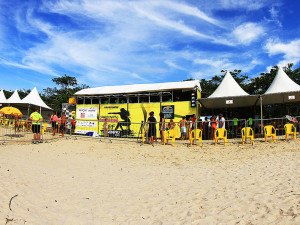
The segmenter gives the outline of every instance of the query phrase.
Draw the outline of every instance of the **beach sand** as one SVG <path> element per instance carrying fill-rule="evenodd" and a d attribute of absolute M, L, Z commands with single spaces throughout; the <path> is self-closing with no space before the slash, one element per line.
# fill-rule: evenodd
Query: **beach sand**
<path fill-rule="evenodd" d="M 300 224 L 300 141 L 269 143 L 257 143 L 253 146 L 232 144 L 215 146 L 209 145 L 189 147 L 178 143 L 175 147 L 158 145 L 154 147 L 125 141 L 113 141 L 88 139 L 64 140 L 35 145 L 31 144 L 9 144 L 0 146 L 0 224 L 57 224 L 222 224 Z"/>

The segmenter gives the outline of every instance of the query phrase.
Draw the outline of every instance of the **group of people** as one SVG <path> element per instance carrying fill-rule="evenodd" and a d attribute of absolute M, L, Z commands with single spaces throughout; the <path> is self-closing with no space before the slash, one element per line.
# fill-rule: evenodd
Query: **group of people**
<path fill-rule="evenodd" d="M 181 140 L 184 140 L 191 135 L 194 135 L 193 130 L 196 129 L 201 129 L 203 132 L 203 140 L 215 140 L 215 133 L 216 129 L 221 128 L 225 128 L 225 119 L 221 113 L 218 117 L 214 115 L 209 120 L 206 116 L 203 122 L 201 119 L 196 120 L 195 114 L 188 118 L 188 120 L 184 117 L 177 123 L 175 123 L 172 118 L 168 123 L 165 119 L 163 113 L 160 113 L 159 129 L 161 136 L 161 142 L 163 143 L 165 139 L 165 131 L 174 129 L 178 125 L 180 129 L 181 135 Z M 150 112 L 149 117 L 147 121 L 148 127 L 148 133 L 149 143 L 152 144 L 155 140 L 157 143 L 156 125 L 158 121 L 156 115 L 155 117 L 154 112 Z"/>
<path fill-rule="evenodd" d="M 53 135 L 54 137 L 56 133 L 61 133 L 62 135 L 63 138 L 66 130 L 67 122 L 67 118 L 65 114 L 66 113 L 62 113 L 62 116 L 60 117 L 57 116 L 55 112 L 54 111 L 52 115 L 51 115 L 49 123 L 51 124 L 53 133 Z"/>

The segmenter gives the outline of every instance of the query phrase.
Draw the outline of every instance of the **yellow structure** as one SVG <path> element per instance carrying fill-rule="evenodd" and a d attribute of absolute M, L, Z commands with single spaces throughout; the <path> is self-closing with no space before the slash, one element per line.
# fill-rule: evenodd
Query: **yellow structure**
<path fill-rule="evenodd" d="M 292 135 L 292 137 L 295 141 L 296 139 L 296 129 L 294 125 L 292 124 L 285 124 L 284 128 L 285 130 L 286 141 L 287 140 L 288 140 L 289 135 Z"/>
<path fill-rule="evenodd" d="M 264 127 L 264 132 L 265 142 L 267 142 L 267 138 L 270 137 L 272 137 L 272 141 L 276 142 L 276 131 L 275 127 L 271 125 L 268 125 Z"/>
<path fill-rule="evenodd" d="M 254 142 L 254 133 L 252 128 L 250 127 L 244 127 L 244 129 L 243 127 L 241 131 L 242 135 L 242 144 L 244 145 L 246 138 L 249 138 L 250 140 L 250 144 L 253 144 Z"/>
<path fill-rule="evenodd" d="M 215 145 L 217 145 L 219 139 L 223 139 L 224 140 L 224 144 L 226 147 L 227 143 L 227 130 L 224 128 L 218 128 L 215 132 Z"/>
<path fill-rule="evenodd" d="M 154 112 L 158 123 L 160 120 L 160 114 L 163 114 L 167 126 L 171 119 L 177 124 L 184 116 L 188 118 L 200 111 L 199 105 L 197 104 L 196 99 L 200 98 L 200 83 L 196 80 L 191 81 L 173 82 L 168 83 L 127 85 L 103 87 L 96 88 L 84 89 L 76 93 L 76 126 L 75 133 L 85 134 L 90 131 L 94 131 L 100 134 L 103 134 L 103 126 L 106 118 L 108 129 L 108 135 L 114 137 L 142 137 L 142 125 L 148 122 L 149 112 Z M 156 126 L 156 133 L 160 138 L 159 123 Z M 180 132 L 176 132 L 176 138 L 180 138 Z"/>
<path fill-rule="evenodd" d="M 201 147 L 202 143 L 202 130 L 200 129 L 196 129 L 191 131 L 189 137 L 190 135 L 190 145 L 191 147 L 194 143 L 194 141 L 195 139 L 199 141 L 199 144 Z"/>

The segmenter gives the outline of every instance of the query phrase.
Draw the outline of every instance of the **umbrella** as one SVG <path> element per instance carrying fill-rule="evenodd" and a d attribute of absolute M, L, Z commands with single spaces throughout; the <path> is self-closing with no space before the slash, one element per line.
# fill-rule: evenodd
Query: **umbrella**
<path fill-rule="evenodd" d="M 0 113 L 2 114 L 9 115 L 17 116 L 21 117 L 22 116 L 22 112 L 18 109 L 14 107 L 2 107 L 4 108 L 0 109 Z"/>

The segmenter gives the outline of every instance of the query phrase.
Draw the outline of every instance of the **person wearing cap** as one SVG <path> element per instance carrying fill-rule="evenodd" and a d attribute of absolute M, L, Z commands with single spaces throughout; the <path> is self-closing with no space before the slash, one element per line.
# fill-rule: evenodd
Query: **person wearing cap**
<path fill-rule="evenodd" d="M 219 114 L 218 127 L 219 128 L 224 128 L 225 130 L 225 119 L 222 114 Z"/>
<path fill-rule="evenodd" d="M 38 142 L 40 143 L 41 142 L 40 137 L 40 122 L 44 121 L 43 120 L 43 118 L 39 112 L 38 113 L 39 109 L 37 108 L 36 107 L 35 112 L 33 112 L 30 116 L 31 121 L 32 119 L 32 130 L 34 134 L 34 139 L 33 143 L 36 144 Z"/>

